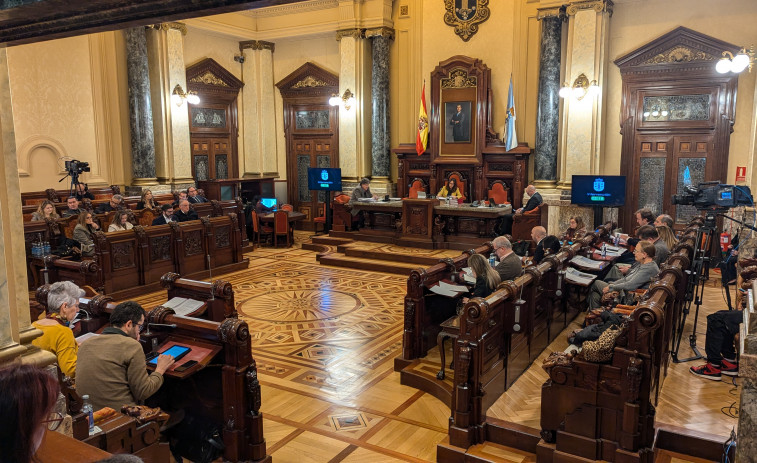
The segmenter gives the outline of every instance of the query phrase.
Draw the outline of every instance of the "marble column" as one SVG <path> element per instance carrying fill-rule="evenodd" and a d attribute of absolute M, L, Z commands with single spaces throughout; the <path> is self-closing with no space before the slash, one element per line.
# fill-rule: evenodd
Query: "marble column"
<path fill-rule="evenodd" d="M 539 75 L 538 104 L 534 166 L 534 184 L 539 189 L 551 189 L 556 186 L 557 170 L 559 114 L 559 91 L 561 83 L 560 79 L 562 26 L 565 16 L 563 7 L 539 9 L 537 17 L 541 22 L 541 47 Z"/>
<path fill-rule="evenodd" d="M 6 49 L 0 49 L 0 146 L 2 153 L 0 160 L 0 195 L 3 199 L 0 204 L 0 364 L 15 360 L 22 356 L 25 361 L 43 366 L 55 362 L 55 356 L 30 344 L 33 339 L 43 334 L 31 325 L 27 283 L 25 245 L 21 200 L 10 84 Z"/>
<path fill-rule="evenodd" d="M 589 81 L 596 80 L 600 87 L 600 92 L 597 96 L 587 95 L 581 100 L 571 96 L 563 99 L 563 113 L 560 133 L 561 141 L 560 154 L 558 158 L 559 188 L 569 190 L 573 174 L 595 174 L 601 172 L 600 158 L 603 142 L 602 135 L 604 126 L 602 101 L 606 80 L 608 57 L 610 20 L 614 6 L 612 0 L 601 0 L 589 1 L 581 0 L 568 4 L 566 11 L 568 18 L 568 41 L 566 47 L 565 81 L 570 85 L 583 73 Z"/>
<path fill-rule="evenodd" d="M 343 187 L 346 191 L 357 181 L 362 177 L 370 176 L 371 170 L 371 114 L 370 95 L 367 90 L 370 85 L 370 52 L 362 29 L 348 29 L 337 31 L 337 39 L 340 43 L 339 49 L 340 53 L 339 94 L 341 95 L 348 89 L 352 92 L 355 98 L 355 103 L 349 110 L 340 105 L 339 114 L 339 160 L 342 171 Z"/>
<path fill-rule="evenodd" d="M 389 66 L 390 44 L 394 37 L 394 30 L 386 27 L 366 30 L 365 36 L 371 40 L 372 55 L 371 92 L 372 121 L 371 126 L 371 177 L 373 182 L 388 182 L 390 173 L 390 152 L 391 144 L 390 129 Z"/>
<path fill-rule="evenodd" d="M 125 35 L 127 51 L 127 65 L 130 109 L 130 129 L 132 153 L 132 186 L 139 187 L 157 185 L 155 155 L 154 131 L 150 87 L 150 77 L 146 38 L 146 32 L 144 27 L 136 27 L 125 30 Z"/>
<path fill-rule="evenodd" d="M 186 71 L 183 52 L 183 39 L 187 32 L 186 26 L 182 23 L 173 22 L 159 24 L 146 28 L 147 57 L 150 64 L 149 71 L 150 90 L 153 127 L 154 132 L 155 170 L 158 186 L 149 187 L 151 190 L 168 192 L 174 189 L 181 189 L 194 183 L 191 171 L 191 150 L 189 130 L 189 121 L 186 100 L 180 107 L 172 103 L 171 96 L 176 85 L 180 85 L 183 90 L 187 92 Z"/>
<path fill-rule="evenodd" d="M 278 154 L 276 126 L 276 119 L 269 116 L 276 113 L 275 106 L 276 91 L 273 73 L 273 53 L 275 49 L 275 44 L 270 42 L 255 40 L 239 42 L 240 51 L 244 57 L 242 65 L 242 78 L 245 84 L 241 95 L 244 127 L 243 134 L 243 176 L 250 177 L 261 174 L 278 176 Z"/>

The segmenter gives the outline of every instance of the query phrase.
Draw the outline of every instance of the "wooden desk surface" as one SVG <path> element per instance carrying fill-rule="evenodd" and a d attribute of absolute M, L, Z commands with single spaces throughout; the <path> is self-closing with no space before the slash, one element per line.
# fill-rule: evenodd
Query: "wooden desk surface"
<path fill-rule="evenodd" d="M 80 441 L 57 432 L 46 431 L 45 437 L 42 444 L 36 454 L 37 461 L 44 463 L 89 463 L 98 461 L 113 456 L 109 453 Z"/>
<path fill-rule="evenodd" d="M 305 218 L 305 214 L 297 211 L 287 211 L 288 215 L 288 219 L 290 222 L 295 221 L 303 220 Z M 274 221 L 274 213 L 273 212 L 265 214 L 259 216 L 260 220 L 265 221 Z"/>

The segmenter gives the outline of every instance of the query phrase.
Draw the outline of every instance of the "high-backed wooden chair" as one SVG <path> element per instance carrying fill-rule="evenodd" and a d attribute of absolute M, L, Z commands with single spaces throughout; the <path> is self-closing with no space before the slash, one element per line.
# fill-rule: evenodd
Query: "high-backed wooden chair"
<path fill-rule="evenodd" d="M 290 233 L 288 216 L 288 212 L 284 210 L 274 212 L 274 226 L 273 230 L 274 238 L 274 246 L 278 247 L 278 237 L 286 234 L 287 247 L 291 246 L 290 237 Z"/>
<path fill-rule="evenodd" d="M 487 199 L 492 198 L 495 204 L 508 204 L 507 197 L 508 192 L 504 182 L 500 180 L 495 180 L 492 184 L 491 189 L 488 190 L 488 194 Z"/>
<path fill-rule="evenodd" d="M 73 231 L 76 226 L 78 222 L 78 215 L 74 215 L 66 218 L 59 219 L 59 222 L 67 239 L 73 239 Z"/>
<path fill-rule="evenodd" d="M 138 225 L 146 226 L 150 226 L 155 218 L 159 216 L 160 214 L 159 210 L 146 209 L 142 209 L 142 210 L 134 212 L 137 219 Z"/>
<path fill-rule="evenodd" d="M 445 186 L 449 180 L 449 179 L 454 178 L 456 181 L 458 188 L 463 196 L 462 197 L 464 201 L 468 195 L 468 185 L 466 180 L 463 180 L 463 175 L 456 171 L 450 173 L 445 181 Z"/>
<path fill-rule="evenodd" d="M 514 240 L 530 240 L 531 232 L 532 228 L 540 225 L 547 228 L 548 222 L 548 205 L 543 203 L 531 211 L 513 215 L 512 236 Z"/>
<path fill-rule="evenodd" d="M 353 224 L 358 222 L 359 218 L 351 215 L 350 210 L 349 203 L 351 199 L 350 195 L 340 193 L 335 196 L 332 205 L 333 229 L 337 231 L 349 231 Z"/>
<path fill-rule="evenodd" d="M 318 227 L 319 223 L 323 228 L 322 229 L 325 233 L 326 215 L 326 203 L 323 203 L 319 208 L 319 216 L 314 218 L 313 219 L 314 228 L 315 234 L 318 234 Z"/>
<path fill-rule="evenodd" d="M 257 212 L 253 209 L 251 212 L 251 218 L 253 233 L 253 239 L 257 241 L 257 246 L 260 247 L 260 240 L 262 234 L 269 235 L 273 234 L 273 228 L 263 225 L 260 221 Z M 254 247 L 254 241 L 253 243 L 253 249 Z"/>
<path fill-rule="evenodd" d="M 413 199 L 418 199 L 418 192 L 423 192 L 428 193 L 426 184 L 423 180 L 419 178 L 415 178 L 409 186 L 409 191 L 408 198 Z"/>

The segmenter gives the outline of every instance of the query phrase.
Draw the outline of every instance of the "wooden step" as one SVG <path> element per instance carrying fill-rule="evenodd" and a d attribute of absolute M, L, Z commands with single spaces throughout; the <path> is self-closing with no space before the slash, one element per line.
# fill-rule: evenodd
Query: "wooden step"
<path fill-rule="evenodd" d="M 532 453 L 501 445 L 490 442 L 486 442 L 472 446 L 466 450 L 462 448 L 454 446 L 449 443 L 449 436 L 437 444 L 437 461 L 442 462 L 450 462 L 499 463 L 504 462 L 523 463 L 536 461 L 536 455 Z"/>
<path fill-rule="evenodd" d="M 350 238 L 337 237 L 329 236 L 313 236 L 310 241 L 316 244 L 341 245 L 351 243 L 355 241 Z"/>
<path fill-rule="evenodd" d="M 341 267 L 375 271 L 406 276 L 410 274 L 412 270 L 416 269 L 419 265 L 400 262 L 383 262 L 370 259 L 366 259 L 349 257 L 336 253 L 334 254 L 323 254 L 318 257 L 318 261 L 324 265 L 329 265 L 337 267 Z"/>
<path fill-rule="evenodd" d="M 390 253 L 365 249 L 353 249 L 348 246 L 341 245 L 337 247 L 337 251 L 344 254 L 349 257 L 372 259 L 413 264 L 417 267 L 429 267 L 438 263 L 440 259 L 432 257 L 394 253 Z"/>

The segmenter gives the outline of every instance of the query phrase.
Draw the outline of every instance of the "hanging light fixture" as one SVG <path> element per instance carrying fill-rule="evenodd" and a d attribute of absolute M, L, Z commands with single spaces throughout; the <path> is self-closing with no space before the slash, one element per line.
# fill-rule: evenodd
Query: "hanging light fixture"
<path fill-rule="evenodd" d="M 750 73 L 754 62 L 754 58 L 755 54 L 753 45 L 749 49 L 743 48 L 734 56 L 730 51 L 724 51 L 722 54 L 723 56 L 716 65 L 716 71 L 723 74 L 728 72 L 739 73 L 748 68 Z"/>

